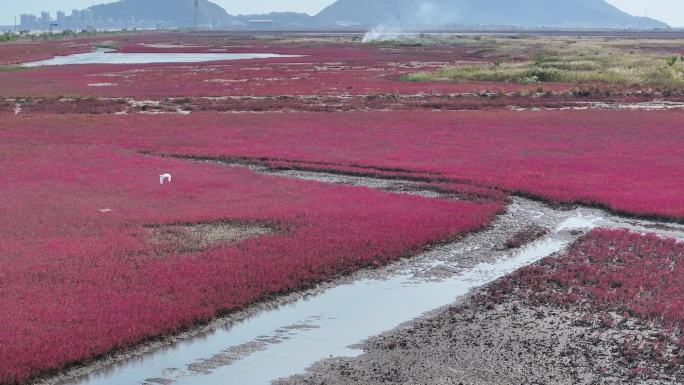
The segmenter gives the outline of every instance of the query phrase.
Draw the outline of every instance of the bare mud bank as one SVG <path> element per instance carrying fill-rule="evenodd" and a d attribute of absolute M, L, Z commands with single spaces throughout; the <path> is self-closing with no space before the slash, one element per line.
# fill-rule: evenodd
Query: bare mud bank
<path fill-rule="evenodd" d="M 618 352 L 626 335 L 648 339 L 658 330 L 645 328 L 633 320 L 626 320 L 618 330 L 596 322 L 580 322 L 585 318 L 583 313 L 560 308 L 534 307 L 510 299 L 503 303 L 493 305 L 482 302 L 475 293 L 457 304 L 432 313 L 381 336 L 373 338 L 363 344 L 364 354 L 354 358 L 333 358 L 314 365 L 308 373 L 277 382 L 278 385 L 292 385 L 411 384 L 465 384 L 478 385 L 501 384 L 547 384 L 570 385 L 609 384 L 681 384 L 684 379 L 684 373 L 681 368 L 672 373 L 652 373 L 652 379 L 638 375 Z"/>
<path fill-rule="evenodd" d="M 379 95 L 350 95 L 336 96 L 314 95 L 299 96 L 287 95 L 260 97 L 251 96 L 215 97 L 197 97 L 153 99 L 114 98 L 100 97 L 78 98 L 46 98 L 8 99 L 8 102 L 14 102 L 20 107 L 15 113 L 29 114 L 44 113 L 71 114 L 189 114 L 199 112 L 244 113 L 303 112 L 333 112 L 423 110 L 459 111 L 488 110 L 513 110 L 518 111 L 541 110 L 626 110 L 661 111 L 684 109 L 684 104 L 681 97 L 631 95 L 625 96 L 592 98 L 566 94 L 554 95 L 538 94 L 524 95 L 475 93 L 432 95 L 426 94 L 404 95 L 395 94 Z M 118 87 L 116 83 L 107 82 L 89 83 L 87 87 Z"/>

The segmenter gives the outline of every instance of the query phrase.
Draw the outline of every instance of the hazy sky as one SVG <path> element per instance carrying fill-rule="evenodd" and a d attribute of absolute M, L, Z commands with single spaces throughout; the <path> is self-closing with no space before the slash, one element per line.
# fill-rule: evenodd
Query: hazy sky
<path fill-rule="evenodd" d="M 282 11 L 288 10 L 314 14 L 335 1 L 333 0 L 213 0 L 217 3 L 221 4 L 229 13 L 236 14 L 268 12 L 273 10 Z M 72 8 L 84 8 L 90 5 L 108 2 L 112 0 L 0 0 L 0 24 L 11 25 L 14 21 L 14 17 L 22 13 L 38 13 L 42 10 L 50 11 L 53 16 L 56 10 L 61 9 L 66 10 L 68 14 Z M 607 1 L 632 14 L 643 16 L 648 10 L 648 15 L 666 22 L 675 27 L 684 27 L 684 0 L 607 0 Z"/>

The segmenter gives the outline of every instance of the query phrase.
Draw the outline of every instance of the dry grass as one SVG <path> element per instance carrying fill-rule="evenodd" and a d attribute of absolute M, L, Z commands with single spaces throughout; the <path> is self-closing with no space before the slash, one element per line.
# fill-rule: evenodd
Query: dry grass
<path fill-rule="evenodd" d="M 156 248 L 158 253 L 168 253 L 179 252 L 184 253 L 200 251 L 208 247 L 223 243 L 237 242 L 249 238 L 271 233 L 276 230 L 266 225 L 234 222 L 218 222 L 214 223 L 208 223 L 173 225 L 155 226 L 145 227 L 149 243 Z"/>
<path fill-rule="evenodd" d="M 639 54 L 610 53 L 595 55 L 578 54 L 574 55 L 539 55 L 533 61 L 517 62 L 499 62 L 491 64 L 481 64 L 450 67 L 435 71 L 406 75 L 404 79 L 410 81 L 489 81 L 527 83 L 558 82 L 580 83 L 597 82 L 628 84 L 644 84 L 675 87 L 684 85 L 684 64 L 679 56 L 663 56 Z"/>
<path fill-rule="evenodd" d="M 665 52 L 674 52 L 681 41 L 675 40 L 652 40 L 631 42 L 626 39 L 608 39 L 584 38 L 573 40 L 557 38 L 534 38 L 524 37 L 516 38 L 486 37 L 476 41 L 480 43 L 477 53 L 489 62 L 476 64 L 449 67 L 435 71 L 410 74 L 403 78 L 408 81 L 487 81 L 529 83 L 556 82 L 582 83 L 597 82 L 675 87 L 684 86 L 684 67 L 683 58 L 674 54 L 651 53 L 643 50 L 635 50 L 628 47 L 646 47 L 654 51 Z"/>

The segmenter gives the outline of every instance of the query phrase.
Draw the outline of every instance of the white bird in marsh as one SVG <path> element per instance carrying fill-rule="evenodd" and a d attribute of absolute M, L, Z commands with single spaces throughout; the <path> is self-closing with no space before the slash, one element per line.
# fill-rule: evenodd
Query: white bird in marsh
<path fill-rule="evenodd" d="M 172 177 L 173 176 L 169 173 L 165 173 L 160 175 L 160 184 L 163 185 L 166 179 L 169 183 L 171 183 Z"/>

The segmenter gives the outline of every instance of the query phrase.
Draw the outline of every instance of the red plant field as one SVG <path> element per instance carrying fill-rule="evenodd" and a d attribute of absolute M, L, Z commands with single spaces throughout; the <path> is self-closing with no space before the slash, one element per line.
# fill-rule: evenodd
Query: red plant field
<path fill-rule="evenodd" d="M 481 204 L 390 194 L 364 188 L 335 186 L 259 175 L 245 169 L 234 169 L 203 163 L 159 158 L 109 150 L 100 146 L 74 146 L 3 139 L 0 149 L 0 163 L 4 172 L 0 174 L 0 233 L 0 308 L 0 383 L 23 381 L 35 374 L 104 353 L 154 335 L 166 333 L 241 306 L 269 294 L 295 289 L 364 266 L 383 264 L 399 256 L 413 254 L 430 242 L 447 239 L 486 224 L 501 207 L 500 203 Z M 222 244 L 189 254 L 160 253 L 145 239 L 144 225 L 215 222 L 263 223 L 277 228 L 275 233 L 235 244 Z M 169 171 L 174 174 L 174 182 L 160 187 L 158 174 Z"/>
<path fill-rule="evenodd" d="M 110 144 L 132 149 L 199 157 L 210 157 L 271 162 L 274 166 L 417 178 L 428 181 L 446 180 L 504 189 L 559 202 L 580 202 L 608 207 L 616 211 L 681 220 L 684 216 L 684 205 L 681 192 L 684 188 L 684 134 L 680 127 L 684 111 L 536 111 L 408 112 L 382 112 L 319 114 L 296 113 L 238 114 L 201 113 L 189 115 L 118 116 L 114 117 L 42 115 L 6 117 L 2 136 L 99 144 Z"/>
<path fill-rule="evenodd" d="M 47 59 L 55 55 L 86 52 L 96 44 L 105 44 L 125 53 L 205 53 L 209 52 L 246 53 L 252 52 L 300 55 L 300 57 L 185 64 L 102 65 L 57 66 L 10 73 L 0 71 L 0 97 L 88 96 L 154 98 L 200 96 L 307 96 L 312 95 L 333 96 L 356 95 L 448 96 L 453 94 L 490 93 L 524 94 L 552 92 L 567 96 L 578 90 L 592 89 L 596 84 L 547 83 L 543 85 L 494 82 L 431 82 L 425 83 L 400 81 L 401 75 L 469 62 L 492 62 L 498 58 L 489 56 L 481 47 L 454 44 L 417 46 L 384 45 L 364 45 L 345 40 L 291 37 L 261 39 L 239 34 L 201 34 L 190 36 L 177 33 L 146 33 L 142 34 L 125 34 L 43 42 L 6 44 L 0 45 L 0 65 Z M 605 92 L 644 95 L 658 92 L 625 85 L 599 84 L 602 96 L 607 96 Z M 459 101 L 455 106 L 467 108 L 482 108 L 475 103 Z M 542 101 L 538 105 L 563 106 L 562 100 Z M 112 84 L 94 88 L 93 84 Z M 447 101 L 446 106 L 454 106 L 453 101 Z M 430 101 L 425 101 L 425 107 L 430 108 Z M 445 101 L 437 101 L 436 109 Z"/>
<path fill-rule="evenodd" d="M 380 265 L 485 226 L 503 209 L 511 193 L 558 203 L 595 205 L 631 215 L 684 221 L 684 111 L 531 110 L 535 107 L 573 107 L 578 99 L 571 84 L 540 85 L 479 82 L 451 83 L 414 83 L 399 81 L 402 74 L 459 63 L 485 60 L 475 51 L 463 46 L 381 46 L 331 40 L 258 39 L 237 35 L 151 33 L 44 42 L 0 44 L 0 66 L 90 50 L 93 44 L 106 42 L 126 52 L 266 52 L 304 55 L 300 57 L 196 64 L 78 65 L 0 72 L 0 378 L 0 385 L 19 383 L 148 339 L 177 331 L 272 295 L 295 290 L 366 267 Z M 681 286 L 683 245 L 669 240 L 621 232 L 595 231 L 576 245 L 567 257 L 549 259 L 508 279 L 534 289 L 527 299 L 560 304 L 578 300 L 584 308 L 626 313 L 682 333 Z M 298 169 L 415 180 L 458 199 L 434 199 L 271 176 L 206 160 L 256 163 L 276 169 Z M 219 226 L 268 228 L 270 232 L 234 242 L 184 245 L 182 240 L 165 238 L 190 225 Z M 581 100 L 650 101 L 653 89 L 637 95 L 590 96 Z M 510 239 L 509 247 L 519 247 L 544 234 L 532 227 Z M 159 185 L 160 173 L 173 173 L 173 183 Z M 510 106 L 530 108 L 524 111 L 510 110 Z M 161 232 L 157 240 L 150 229 Z"/>
<path fill-rule="evenodd" d="M 490 288 L 491 298 L 500 298 L 511 294 L 537 305 L 558 306 L 581 310 L 601 319 L 610 326 L 614 322 L 611 313 L 639 319 L 646 324 L 654 322 L 674 341 L 678 341 L 680 348 L 684 348 L 684 290 L 681 280 L 684 275 L 684 243 L 651 235 L 643 235 L 621 230 L 610 230 L 598 229 L 584 237 L 565 255 L 545 259 L 539 264 L 527 267 L 501 280 Z M 648 344 L 648 349 L 653 351 L 657 360 L 663 360 L 668 355 L 658 343 Z M 684 356 L 680 353 L 673 355 L 671 364 L 684 365 Z M 646 352 L 632 352 L 629 346 L 629 341 L 625 341 L 626 354 L 649 354 Z"/>
<path fill-rule="evenodd" d="M 49 59 L 58 55 L 68 55 L 78 53 L 87 52 L 91 50 L 92 39 L 80 39 L 78 40 L 67 40 L 47 41 L 25 42 L 10 43 L 0 44 L 0 65 L 11 65 Z"/>
<path fill-rule="evenodd" d="M 123 35 L 99 39 L 103 41 L 112 39 L 122 52 L 253 52 L 301 55 L 301 57 L 230 61 L 195 64 L 93 65 L 55 66 L 10 73 L 0 72 L 0 97 L 57 96 L 63 95 L 162 98 L 167 97 L 206 96 L 341 95 L 406 94 L 445 94 L 469 92 L 535 92 L 540 86 L 532 84 L 513 84 L 486 82 L 450 83 L 417 83 L 400 81 L 400 76 L 414 71 L 433 69 L 452 63 L 483 60 L 469 48 L 456 46 L 417 47 L 402 47 L 392 48 L 345 43 L 325 42 L 297 43 L 273 42 L 235 37 L 231 39 L 204 37 L 204 42 L 172 36 L 135 36 Z M 48 51 L 40 57 L 25 57 L 20 53 L 6 52 L 13 62 L 33 61 L 49 57 Z M 545 84 L 543 89 L 569 92 L 577 86 L 566 84 Z M 88 46 L 95 41 L 82 39 L 72 42 Z M 106 87 L 93 87 L 91 84 L 112 83 Z M 170 44 L 170 48 L 154 48 L 160 44 Z M 64 48 L 70 42 L 62 42 L 58 47 Z"/>

